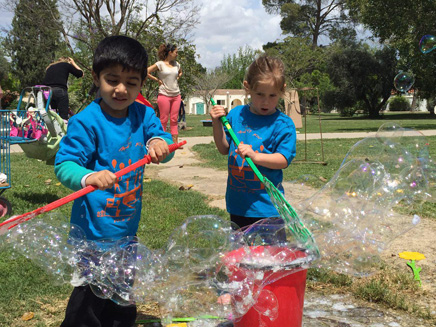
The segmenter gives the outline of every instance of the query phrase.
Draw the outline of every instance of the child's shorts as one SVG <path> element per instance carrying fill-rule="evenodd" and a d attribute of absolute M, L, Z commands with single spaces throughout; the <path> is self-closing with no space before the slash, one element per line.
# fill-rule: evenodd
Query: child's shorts
<path fill-rule="evenodd" d="M 137 313 L 136 305 L 125 306 L 121 306 L 108 299 L 103 299 L 96 296 L 88 285 L 75 287 L 70 297 L 66 310 L 65 318 L 60 327 L 129 327 L 134 326 Z"/>

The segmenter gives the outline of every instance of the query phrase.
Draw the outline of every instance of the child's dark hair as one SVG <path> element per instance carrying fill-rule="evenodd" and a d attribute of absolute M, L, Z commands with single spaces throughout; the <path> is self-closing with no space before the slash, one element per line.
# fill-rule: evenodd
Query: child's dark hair
<path fill-rule="evenodd" d="M 148 55 L 143 46 L 136 40 L 126 36 L 117 35 L 115 36 L 110 36 L 103 39 L 98 45 L 94 53 L 93 65 L 92 69 L 98 76 L 102 70 L 113 65 L 121 65 L 124 69 L 138 71 L 144 81 L 147 75 Z"/>
<path fill-rule="evenodd" d="M 272 80 L 274 84 L 281 93 L 284 93 L 285 89 L 285 67 L 281 59 L 273 57 L 266 55 L 262 55 L 256 59 L 248 68 L 245 79 L 249 85 L 251 89 L 256 89 L 259 82 L 268 81 Z"/>
<path fill-rule="evenodd" d="M 159 47 L 158 52 L 158 56 L 160 60 L 165 60 L 170 52 L 171 52 L 177 49 L 177 47 L 175 44 L 171 44 L 167 43 L 169 44 L 161 44 Z"/>

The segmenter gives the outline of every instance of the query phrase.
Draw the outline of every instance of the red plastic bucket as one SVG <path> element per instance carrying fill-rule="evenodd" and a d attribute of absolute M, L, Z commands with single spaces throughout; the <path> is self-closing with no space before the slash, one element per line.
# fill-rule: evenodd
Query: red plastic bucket
<path fill-rule="evenodd" d="M 298 267 L 292 270 L 282 271 L 269 271 L 261 270 L 264 274 L 264 280 L 273 281 L 263 287 L 263 290 L 268 290 L 274 293 L 277 299 L 278 305 L 278 317 L 273 320 L 266 316 L 262 315 L 253 307 L 239 320 L 234 322 L 234 327 L 302 327 L 302 322 L 307 270 Z M 290 262 L 296 259 L 306 257 L 304 252 L 283 247 L 271 246 L 257 246 L 251 248 L 251 251 L 258 254 L 266 249 L 270 252 L 279 251 L 285 254 L 285 258 Z M 246 251 L 243 248 L 227 253 L 225 261 L 235 263 L 240 262 L 244 257 Z M 238 280 L 238 272 L 241 268 L 231 270 L 235 274 L 233 277 Z"/>

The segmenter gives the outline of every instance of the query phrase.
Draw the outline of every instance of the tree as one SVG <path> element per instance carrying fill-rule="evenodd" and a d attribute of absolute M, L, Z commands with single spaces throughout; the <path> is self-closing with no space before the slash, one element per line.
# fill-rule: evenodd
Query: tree
<path fill-rule="evenodd" d="M 309 38 L 304 38 L 306 39 L 291 37 L 287 37 L 281 42 L 267 43 L 263 48 L 267 54 L 278 57 L 284 62 L 286 69 L 286 78 L 288 85 L 292 87 L 293 82 L 306 73 L 310 73 L 315 69 L 319 69 L 325 61 L 325 53 L 324 49 L 319 47 L 315 49 L 312 49 Z"/>
<path fill-rule="evenodd" d="M 213 96 L 218 88 L 222 88 L 223 85 L 230 79 L 229 75 L 218 68 L 212 71 L 207 71 L 202 74 L 198 76 L 194 77 L 194 85 L 195 90 L 199 93 L 208 109 L 210 104 L 210 100 Z"/>
<path fill-rule="evenodd" d="M 346 10 L 346 0 L 262 0 L 263 5 L 268 13 L 280 13 L 282 18 L 280 26 L 284 33 L 288 33 L 294 36 L 303 38 L 310 37 L 312 41 L 312 50 L 318 46 L 319 38 L 323 35 L 332 37 L 338 34 L 338 30 L 346 27 L 351 21 L 347 15 Z"/>
<path fill-rule="evenodd" d="M 64 40 L 72 53 L 77 43 L 81 43 L 92 51 L 101 39 L 110 35 L 127 35 L 135 39 L 142 40 L 146 39 L 161 42 L 168 42 L 185 37 L 198 21 L 198 13 L 199 7 L 195 5 L 194 0 L 121 0 L 117 1 L 107 0 L 98 0 L 94 1 L 84 0 L 59 0 L 59 4 L 63 9 L 62 14 L 63 24 L 58 26 L 64 36 Z M 77 18 L 79 14 L 79 29 Z"/>
<path fill-rule="evenodd" d="M 4 84 L 6 81 L 7 80 L 10 69 L 10 65 L 8 61 L 6 60 L 3 49 L 1 47 L 0 50 L 0 85 L 3 85 L 4 87 Z"/>
<path fill-rule="evenodd" d="M 44 76 L 46 66 L 55 58 L 55 54 L 59 44 L 59 32 L 53 27 L 59 23 L 59 17 L 56 5 L 56 0 L 20 0 L 15 9 L 15 14 L 12 23 L 12 29 L 6 37 L 4 44 L 12 63 L 11 70 L 21 83 L 21 87 L 38 84 L 40 84 Z"/>
<path fill-rule="evenodd" d="M 414 72 L 415 78 L 414 90 L 419 90 L 421 97 L 428 99 L 436 98 L 436 89 L 434 86 L 436 83 L 436 51 L 426 54 L 421 53 L 418 46 L 421 38 L 427 34 L 431 34 L 436 35 L 436 21 L 433 16 L 436 11 L 436 1 L 432 0 L 418 0 L 414 1 L 402 0 L 347 0 L 352 15 L 370 29 L 375 36 L 379 38 L 381 42 L 387 43 L 398 51 L 399 63 L 398 69 Z"/>
<path fill-rule="evenodd" d="M 260 51 L 254 49 L 248 46 L 244 48 L 240 47 L 238 50 L 237 54 L 229 55 L 224 56 L 224 58 L 221 62 L 219 68 L 231 78 L 223 85 L 223 88 L 234 89 L 239 89 L 243 88 L 243 83 L 245 76 L 246 70 L 255 59 L 256 56 Z"/>
<path fill-rule="evenodd" d="M 386 47 L 373 53 L 363 48 L 358 49 L 352 48 L 334 54 L 331 58 L 328 65 L 328 72 L 333 83 L 337 88 L 336 90 L 327 92 L 324 97 L 324 102 L 341 110 L 345 110 L 354 106 L 359 102 L 363 102 L 371 118 L 377 118 L 380 111 L 386 103 L 391 94 L 392 86 L 392 81 L 396 73 L 396 67 L 397 61 L 394 50 Z"/>

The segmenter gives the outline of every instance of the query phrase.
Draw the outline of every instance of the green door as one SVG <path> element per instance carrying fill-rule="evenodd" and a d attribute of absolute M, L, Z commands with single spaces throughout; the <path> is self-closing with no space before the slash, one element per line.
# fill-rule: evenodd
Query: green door
<path fill-rule="evenodd" d="M 204 114 L 204 103 L 196 103 L 196 113 L 200 115 L 201 113 L 201 115 Z"/>

